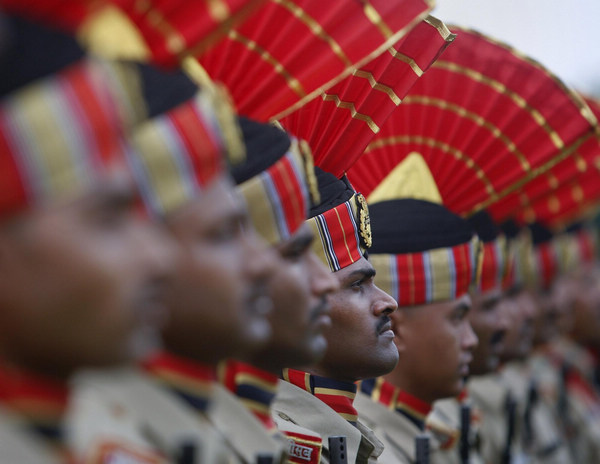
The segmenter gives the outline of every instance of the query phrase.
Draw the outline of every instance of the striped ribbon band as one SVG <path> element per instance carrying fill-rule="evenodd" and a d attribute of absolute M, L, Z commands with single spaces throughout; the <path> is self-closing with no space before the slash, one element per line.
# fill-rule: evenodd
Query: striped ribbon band
<path fill-rule="evenodd" d="M 147 121 L 139 126 L 132 136 L 132 143 L 135 150 L 130 160 L 134 175 L 140 187 L 144 201 L 148 209 L 153 215 L 160 216 L 170 213 L 192 200 L 202 195 L 203 190 L 216 178 L 225 172 L 223 137 L 209 97 L 203 92 L 199 92 L 195 98 L 166 113 Z"/>
<path fill-rule="evenodd" d="M 435 249 L 423 252 L 400 254 L 370 254 L 369 259 L 377 271 L 377 285 L 397 300 L 399 306 L 412 306 L 444 301 L 452 301 L 467 293 L 476 282 L 479 273 L 478 269 L 480 246 L 479 239 L 475 235 L 470 242 L 452 247 Z"/>
<path fill-rule="evenodd" d="M 356 425 L 358 414 L 353 404 L 357 389 L 357 384 L 350 382 L 345 382 L 309 374 L 306 372 L 287 368 L 283 370 L 283 379 L 304 390 L 310 393 L 322 401 L 339 414 L 343 418 L 354 425 Z"/>
<path fill-rule="evenodd" d="M 557 236 L 554 239 L 560 273 L 565 274 L 569 273 L 579 268 L 583 265 L 592 263 L 595 259 L 596 252 L 594 239 L 590 231 L 586 229 L 582 229 L 572 233 L 564 233 Z"/>
<path fill-rule="evenodd" d="M 0 214 L 7 214 L 33 204 L 40 204 L 78 193 L 96 183 L 103 173 L 114 164 L 122 163 L 127 149 L 123 136 L 123 122 L 112 92 L 104 78 L 103 67 L 95 60 L 84 60 L 51 77 L 36 82 L 23 88 L 4 98 L 0 104 L 0 183 L 2 190 L 0 197 Z"/>
<path fill-rule="evenodd" d="M 537 283 L 538 287 L 546 290 L 550 288 L 558 275 L 559 267 L 558 258 L 554 240 L 539 244 L 534 249 L 534 261 L 537 279 Z"/>
<path fill-rule="evenodd" d="M 313 249 L 322 262 L 329 267 L 332 272 L 338 271 L 359 260 L 371 243 L 370 221 L 367 204 L 362 194 L 357 193 L 347 201 L 323 213 L 308 220 L 310 227 L 320 239 L 313 242 Z"/>
<path fill-rule="evenodd" d="M 504 236 L 500 235 L 495 240 L 488 242 L 482 244 L 481 257 L 481 272 L 478 281 L 478 290 L 482 293 L 494 289 L 502 287 L 503 280 L 505 276 L 507 265 L 508 253 L 506 240 Z"/>
<path fill-rule="evenodd" d="M 239 185 L 238 189 L 245 199 L 252 223 L 259 233 L 269 244 L 274 245 L 289 239 L 306 220 L 309 206 L 309 176 L 314 178 L 314 170 L 312 166 L 312 157 L 304 141 L 299 141 L 292 137 L 289 152 L 268 169 Z"/>

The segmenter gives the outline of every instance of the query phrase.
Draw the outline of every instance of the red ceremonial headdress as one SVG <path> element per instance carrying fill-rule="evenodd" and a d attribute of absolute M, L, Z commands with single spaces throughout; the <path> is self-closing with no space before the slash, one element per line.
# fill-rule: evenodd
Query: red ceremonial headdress
<path fill-rule="evenodd" d="M 283 127 L 291 133 L 306 140 L 310 145 L 315 155 L 315 164 L 339 177 L 355 162 L 388 117 L 402 101 L 412 86 L 429 68 L 455 37 L 442 22 L 430 16 L 421 22 L 404 37 L 383 53 L 319 96 L 280 120 Z"/>
<path fill-rule="evenodd" d="M 548 170 L 560 160 L 568 156 L 589 138 L 594 137 L 596 119 L 583 102 L 539 64 L 522 56 L 510 48 L 472 31 L 450 28 L 458 37 L 424 76 L 417 81 L 401 105 L 397 107 L 348 174 L 351 182 L 368 197 L 389 173 L 413 151 L 423 158 L 435 180 L 444 205 L 454 212 L 467 215 L 486 207 L 497 221 L 493 205 L 526 182 Z"/>

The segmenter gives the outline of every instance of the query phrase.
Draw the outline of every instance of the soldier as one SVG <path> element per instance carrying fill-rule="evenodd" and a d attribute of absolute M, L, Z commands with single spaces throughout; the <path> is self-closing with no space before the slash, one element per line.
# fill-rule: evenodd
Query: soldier
<path fill-rule="evenodd" d="M 281 439 L 293 441 L 289 449 L 291 462 L 320 462 L 322 436 L 301 427 L 286 430 L 287 439 L 277 432 L 270 410 L 271 403 L 277 392 L 280 372 L 285 368 L 311 365 L 323 357 L 327 344 L 322 331 L 331 324 L 327 295 L 338 288 L 337 280 L 318 258 L 312 249 L 314 234 L 306 223 L 308 208 L 318 194 L 311 153 L 305 142 L 294 139 L 275 127 L 240 118 L 240 122 L 247 151 L 246 161 L 234 167 L 233 174 L 238 184 L 238 189 L 246 200 L 252 221 L 259 233 L 280 255 L 274 278 L 268 284 L 275 308 L 270 316 L 272 331 L 271 339 L 265 347 L 245 358 L 246 362 L 230 360 L 220 370 L 221 380 L 268 429 Z"/>
<path fill-rule="evenodd" d="M 215 388 L 216 366 L 224 358 L 242 355 L 264 344 L 271 333 L 267 317 L 273 305 L 267 293 L 267 282 L 273 271 L 274 257 L 259 240 L 248 222 L 248 215 L 225 169 L 225 158 L 230 141 L 223 134 L 235 134 L 236 126 L 227 127 L 215 114 L 211 89 L 199 90 L 182 74 L 165 75 L 145 68 L 142 74 L 148 106 L 172 109 L 139 126 L 131 136 L 136 152 L 132 155 L 133 174 L 141 187 L 145 205 L 165 226 L 178 245 L 179 253 L 167 298 L 171 316 L 162 330 L 165 349 L 146 359 L 141 370 L 129 369 L 109 374 L 89 374 L 80 379 L 72 420 L 76 435 L 73 440 L 81 456 L 96 462 L 108 462 L 112 459 L 130 459 L 136 462 L 176 461 L 183 452 L 196 454 L 190 462 L 254 462 L 261 453 L 270 453 L 278 462 L 284 450 L 264 429 L 251 413 L 228 392 Z M 163 92 L 170 87 L 178 90 L 174 102 Z M 221 110 L 226 103 L 220 100 Z"/>
<path fill-rule="evenodd" d="M 111 79 L 97 63 L 85 59 L 69 64 L 71 58 L 81 56 L 68 38 L 21 21 L 3 18 L 8 28 L 2 56 L 3 66 L 0 132 L 0 184 L 4 190 L 0 202 L 0 401 L 0 462 L 48 463 L 68 462 L 70 454 L 66 446 L 64 416 L 71 393 L 68 383 L 74 373 L 85 366 L 104 367 L 131 361 L 149 335 L 157 330 L 156 321 L 165 317 L 163 290 L 174 259 L 172 243 L 134 210 L 136 191 L 125 168 L 125 156 L 130 147 L 123 135 L 123 122 L 115 110 L 119 106 L 107 82 Z M 5 80 L 6 64 L 11 77 Z"/>
<path fill-rule="evenodd" d="M 440 205 L 428 201 L 404 198 L 381 201 L 372 205 L 373 245 L 370 260 L 381 275 L 382 285 L 398 298 L 400 309 L 392 317 L 395 342 L 400 358 L 397 366 L 392 372 L 380 378 L 362 382 L 357 408 L 367 423 L 383 436 L 399 462 L 413 463 L 417 461 L 415 441 L 425 430 L 425 420 L 435 400 L 456 396 L 462 391 L 477 340 L 467 318 L 471 303 L 468 292 L 475 275 L 477 239 L 467 222 Z"/>
<path fill-rule="evenodd" d="M 328 349 L 322 360 L 305 370 L 285 369 L 283 373 L 284 380 L 272 405 L 274 419 L 281 430 L 287 430 L 294 425 L 299 425 L 320 434 L 324 438 L 331 435 L 345 436 L 345 452 L 348 462 L 366 463 L 374 461 L 383 452 L 382 443 L 360 421 L 353 403 L 356 392 L 356 381 L 390 371 L 397 362 L 398 353 L 394 345 L 389 315 L 396 310 L 396 303 L 390 296 L 375 286 L 374 279 L 376 271 L 363 255 L 371 241 L 367 207 L 363 197 L 353 190 L 345 178 L 341 179 L 317 169 L 321 204 L 312 208 L 309 223 L 319 238 L 315 243 L 315 252 L 327 264 L 339 283 L 340 289 L 330 296 L 332 326 L 326 330 Z M 327 443 L 323 443 L 321 462 L 327 462 L 340 457 Z"/>
<path fill-rule="evenodd" d="M 507 328 L 502 288 L 502 280 L 505 271 L 506 255 L 506 242 L 489 215 L 483 210 L 469 218 L 469 222 L 483 244 L 480 278 L 476 289 L 471 293 L 472 307 L 468 317 L 479 342 L 473 353 L 473 360 L 470 365 L 470 378 L 492 374 L 498 368 L 503 339 Z M 427 421 L 428 426 L 435 436 L 443 439 L 439 450 L 432 455 L 433 462 L 482 462 L 482 458 L 474 445 L 485 447 L 485 442 L 481 443 L 480 438 L 485 438 L 485 434 L 479 435 L 479 427 L 498 427 L 503 422 L 503 418 L 484 416 L 479 410 L 473 411 L 473 402 L 469 397 L 469 389 L 466 389 L 460 397 L 436 402 L 434 408 Z M 466 423 L 460 423 L 470 414 L 477 422 L 470 421 Z M 469 436 L 461 436 L 461 431 L 465 432 L 470 431 Z M 484 396 L 489 397 L 490 392 L 486 391 Z"/>

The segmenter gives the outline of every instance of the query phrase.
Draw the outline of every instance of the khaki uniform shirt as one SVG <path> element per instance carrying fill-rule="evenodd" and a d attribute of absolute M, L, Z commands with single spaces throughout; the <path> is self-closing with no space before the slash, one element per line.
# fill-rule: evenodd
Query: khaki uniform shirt
<path fill-rule="evenodd" d="M 435 451 L 431 455 L 431 464 L 458 464 L 462 463 L 460 455 L 461 431 L 461 420 L 460 416 L 461 406 L 460 402 L 454 398 L 450 398 L 434 402 L 433 408 L 426 421 L 427 427 L 431 433 Z M 474 464 L 483 464 L 484 461 L 478 450 L 479 435 L 479 425 L 472 420 L 470 425 L 469 448 L 469 463 Z M 472 416 L 475 413 L 471 411 Z"/>
<path fill-rule="evenodd" d="M 386 462 L 406 463 L 407 464 L 416 462 L 416 450 L 415 441 L 416 437 L 425 433 L 412 422 L 404 416 L 395 411 L 388 409 L 385 405 L 375 402 L 368 396 L 359 391 L 356 397 L 354 405 L 358 412 L 361 419 L 383 442 L 385 458 Z"/>
<path fill-rule="evenodd" d="M 470 379 L 467 385 L 469 396 L 474 405 L 481 413 L 481 425 L 480 432 L 481 442 L 479 450 L 481 455 L 486 463 L 501 463 L 505 450 L 507 439 L 507 426 L 505 410 L 507 390 L 499 378 L 496 374 L 488 374 L 490 375 L 474 377 Z"/>
<path fill-rule="evenodd" d="M 0 464 L 58 464 L 63 462 L 42 440 L 27 432 L 21 428 L 21 424 L 18 418 L 9 412 L 0 408 Z"/>
<path fill-rule="evenodd" d="M 321 455 L 321 463 L 328 463 L 329 450 L 328 441 L 328 436 L 346 436 L 347 458 L 348 463 L 366 464 L 376 462 L 383 450 L 383 444 L 377 439 L 372 431 L 358 421 L 356 428 L 319 399 L 307 392 L 287 382 L 280 382 L 278 393 L 272 404 L 272 416 L 280 430 L 285 431 L 292 424 L 305 428 L 320 435 L 323 440 L 323 451 Z"/>
<path fill-rule="evenodd" d="M 557 405 L 561 384 L 559 367 L 555 365 L 547 350 L 539 350 L 528 359 L 531 368 L 532 376 L 537 386 L 539 397 L 532 415 L 534 438 L 533 448 L 530 452 L 533 462 L 548 464 L 556 463 L 567 464 L 573 462 L 569 452 L 567 443 L 559 416 Z"/>
<path fill-rule="evenodd" d="M 552 350 L 560 361 L 569 367 L 568 379 L 562 379 L 566 390 L 566 405 L 563 411 L 559 411 L 568 444 L 575 463 L 600 462 L 600 397 L 593 383 L 593 375 L 594 363 L 589 353 L 585 349 L 568 339 L 562 338 L 552 345 Z"/>
<path fill-rule="evenodd" d="M 250 413 L 237 400 L 230 398 L 218 389 L 215 393 L 213 416 L 217 423 L 193 409 L 141 371 L 133 370 L 122 370 L 99 374 L 86 373 L 77 380 L 74 398 L 69 417 L 71 444 L 79 457 L 86 459 L 92 464 L 114 462 L 110 459 L 122 458 L 129 463 L 157 463 L 174 462 L 183 444 L 191 444 L 197 448 L 196 462 L 205 464 L 216 463 L 254 463 L 259 453 L 273 454 L 276 462 L 280 462 L 282 446 L 273 439 Z M 220 431 L 219 427 L 229 422 L 233 423 Z"/>

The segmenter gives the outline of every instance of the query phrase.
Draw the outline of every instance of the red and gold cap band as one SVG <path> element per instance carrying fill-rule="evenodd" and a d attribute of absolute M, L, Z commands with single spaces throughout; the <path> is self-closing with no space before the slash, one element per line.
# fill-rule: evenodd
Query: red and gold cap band
<path fill-rule="evenodd" d="M 31 84 L 4 98 L 0 104 L 0 184 L 3 190 L 0 201 L 0 215 L 9 214 L 29 205 L 46 203 L 78 192 L 97 181 L 99 175 L 115 162 L 122 162 L 127 148 L 123 137 L 122 122 L 112 91 L 107 85 L 101 64 L 93 60 L 85 60 L 69 67 L 57 74 Z"/>
<path fill-rule="evenodd" d="M 246 201 L 251 220 L 257 231 L 269 244 L 274 245 L 289 239 L 307 219 L 310 201 L 309 186 L 315 183 L 314 169 L 312 165 L 312 156 L 306 142 L 291 137 L 291 144 L 288 152 L 271 167 L 238 186 L 238 190 L 242 194 Z"/>
<path fill-rule="evenodd" d="M 366 249 L 371 246 L 371 233 L 368 207 L 364 196 L 357 192 L 347 201 L 327 211 L 308 220 L 310 226 L 320 240 L 313 241 L 313 249 L 319 258 L 334 272 L 338 271 L 359 260 L 363 255 Z"/>
<path fill-rule="evenodd" d="M 498 288 L 502 288 L 502 284 L 507 270 L 508 253 L 506 240 L 503 235 L 499 235 L 495 240 L 488 242 L 482 244 L 481 267 L 481 274 L 478 280 L 478 290 L 482 293 Z"/>
<path fill-rule="evenodd" d="M 480 243 L 478 237 L 474 235 L 470 242 L 451 247 L 435 249 L 422 252 L 395 254 L 370 254 L 369 259 L 377 271 L 377 285 L 397 300 L 399 306 L 413 306 L 438 302 L 455 300 L 468 292 L 476 281 L 478 258 Z"/>
<path fill-rule="evenodd" d="M 141 190 L 144 201 L 150 213 L 159 216 L 168 214 L 199 196 L 206 187 L 217 177 L 225 173 L 224 151 L 225 143 L 210 99 L 201 91 L 195 98 L 177 107 L 170 111 L 140 125 L 131 137 L 135 152 L 131 160 L 132 168 Z"/>

